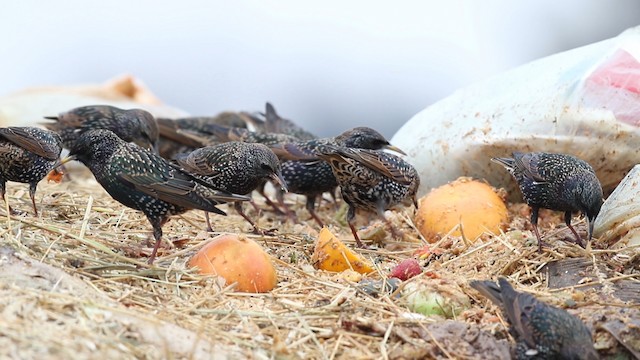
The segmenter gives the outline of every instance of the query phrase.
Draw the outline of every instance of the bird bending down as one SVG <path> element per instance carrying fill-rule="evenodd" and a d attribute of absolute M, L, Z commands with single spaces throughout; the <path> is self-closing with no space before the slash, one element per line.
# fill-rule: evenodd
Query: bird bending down
<path fill-rule="evenodd" d="M 35 194 L 38 182 L 44 178 L 59 162 L 59 157 L 62 150 L 62 140 L 59 135 L 53 132 L 33 127 L 8 127 L 0 129 L 0 195 L 5 202 L 5 187 L 7 180 L 29 184 L 29 192 L 35 216 L 39 216 L 35 202 Z"/>
<path fill-rule="evenodd" d="M 175 159 L 180 166 L 188 172 L 199 177 L 214 188 L 233 193 L 245 195 L 250 193 L 267 180 L 273 180 L 286 192 L 286 184 L 282 178 L 280 162 L 277 157 L 267 146 L 260 144 L 237 142 L 227 142 L 222 144 L 200 148 L 188 154 L 177 155 Z M 255 233 L 263 233 L 253 221 L 243 212 L 241 202 L 235 202 L 234 205 L 237 212 L 248 222 L 252 225 Z M 207 229 L 211 231 L 208 213 L 206 213 Z"/>
<path fill-rule="evenodd" d="M 393 226 L 384 216 L 384 211 L 391 209 L 399 205 L 413 205 L 417 208 L 416 194 L 420 181 L 418 174 L 414 167 L 399 157 L 382 151 L 327 146 L 320 152 L 318 156 L 329 163 L 340 187 L 342 196 L 349 207 L 347 215 L 347 221 L 358 246 L 363 247 L 353 223 L 357 209 L 374 213 L 384 219 L 394 236 L 398 236 Z"/>
<path fill-rule="evenodd" d="M 192 209 L 197 209 L 227 215 L 215 205 L 230 202 L 250 200 L 247 196 L 238 195 L 219 190 L 168 162 L 159 156 L 134 144 L 125 142 L 110 130 L 91 130 L 84 133 L 78 138 L 70 152 L 70 156 L 62 162 L 75 159 L 87 166 L 104 189 L 116 200 L 126 206 L 143 212 L 153 227 L 153 234 L 156 241 L 148 262 L 153 264 L 162 236 L 162 227 L 168 220 L 170 216 L 180 214 Z"/>
<path fill-rule="evenodd" d="M 601 185 L 592 167 L 586 162 L 571 155 L 539 152 L 535 153 L 527 153 L 513 152 L 513 158 L 492 158 L 491 160 L 505 167 L 512 175 L 518 184 L 526 203 L 532 208 L 531 221 L 539 246 L 539 252 L 543 251 L 541 246 L 546 245 L 542 240 L 537 225 L 539 208 L 565 212 L 565 222 L 575 237 L 577 244 L 584 247 L 581 238 L 571 224 L 572 213 L 580 211 L 585 214 L 588 222 L 588 241 L 592 238 L 594 223 L 603 203 L 603 193 Z"/>
<path fill-rule="evenodd" d="M 498 284 L 492 281 L 471 281 L 470 286 L 499 306 L 507 319 L 510 333 L 516 341 L 515 358 L 520 360 L 547 359 L 569 359 L 594 360 L 600 359 L 593 345 L 591 333 L 581 320 L 564 310 L 547 304 L 540 301 L 530 294 L 517 292 L 505 278 L 499 278 Z"/>
<path fill-rule="evenodd" d="M 375 150 L 386 149 L 404 154 L 400 149 L 390 144 L 384 136 L 372 128 L 364 127 L 357 127 L 348 130 L 337 136 L 333 137 L 277 144 L 269 146 L 282 161 L 282 174 L 290 192 L 305 195 L 307 199 L 306 208 L 320 227 L 325 226 L 315 212 L 315 204 L 318 196 L 322 196 L 325 191 L 333 194 L 338 182 L 329 164 L 318 155 L 329 150 L 333 147 L 355 148 Z M 278 193 L 278 199 L 290 217 L 293 217 L 283 202 L 283 193 Z"/>

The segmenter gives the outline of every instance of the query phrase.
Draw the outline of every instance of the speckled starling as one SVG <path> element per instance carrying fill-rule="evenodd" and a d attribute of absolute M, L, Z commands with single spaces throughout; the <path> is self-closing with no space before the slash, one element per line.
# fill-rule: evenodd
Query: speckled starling
<path fill-rule="evenodd" d="M 62 148 L 62 140 L 59 135 L 53 132 L 33 127 L 8 127 L 0 129 L 0 195 L 5 202 L 5 185 L 7 181 L 13 181 L 29 184 L 29 192 L 35 215 L 38 215 L 35 203 L 35 194 L 38 182 L 42 179 L 57 165 Z"/>
<path fill-rule="evenodd" d="M 286 190 L 286 186 L 282 178 L 280 162 L 275 154 L 265 145 L 239 142 L 228 142 L 217 145 L 204 147 L 187 154 L 177 155 L 175 158 L 179 165 L 189 173 L 200 177 L 214 188 L 242 195 L 249 194 L 266 180 L 272 180 Z M 261 232 L 255 223 L 243 212 L 241 202 L 234 203 L 237 212 L 253 226 L 255 232 Z M 206 217 L 208 229 L 211 229 L 207 212 Z"/>
<path fill-rule="evenodd" d="M 228 127 L 246 128 L 250 120 L 254 117 L 252 114 L 244 112 L 224 112 L 212 117 L 189 117 L 176 119 L 158 118 L 157 120 L 160 136 L 158 148 L 161 156 L 167 159 L 173 159 L 177 154 L 190 152 L 202 146 L 202 144 L 190 137 L 183 135 L 180 130 L 187 131 L 191 131 L 199 134 L 203 127 L 210 124 L 215 124 Z M 209 141 L 210 144 L 214 144 Z"/>
<path fill-rule="evenodd" d="M 572 213 L 580 211 L 585 214 L 588 222 L 588 239 L 591 240 L 593 229 L 593 225 L 603 203 L 603 193 L 602 188 L 593 168 L 587 162 L 570 155 L 539 152 L 535 153 L 525 153 L 513 152 L 513 158 L 493 158 L 492 161 L 501 164 L 512 174 L 519 186 L 526 202 L 532 208 L 531 221 L 541 252 L 543 244 L 537 225 L 539 207 L 543 208 L 565 212 L 565 222 L 574 235 L 578 244 L 584 246 L 580 237 L 571 224 Z"/>
<path fill-rule="evenodd" d="M 335 137 L 317 139 L 301 142 L 281 144 L 271 146 L 272 150 L 282 159 L 282 174 L 290 192 L 307 196 L 306 208 L 318 224 L 322 227 L 323 223 L 315 212 L 315 204 L 317 197 L 326 192 L 333 192 L 338 184 L 330 165 L 326 162 L 320 159 L 319 154 L 333 146 L 376 150 L 381 149 L 387 149 L 403 153 L 400 149 L 392 145 L 376 130 L 366 127 L 357 127 L 346 131 Z M 279 199 L 282 200 L 282 194 L 279 194 Z"/>
<path fill-rule="evenodd" d="M 60 134 L 65 148 L 71 149 L 74 143 L 83 132 L 93 129 L 109 129 L 126 142 L 132 142 L 149 149 L 157 149 L 159 131 L 155 118 L 147 111 L 140 109 L 125 110 L 113 106 L 103 105 L 93 105 L 75 108 L 57 116 L 50 116 L 44 118 L 56 121 L 43 123 L 45 127 Z"/>
<path fill-rule="evenodd" d="M 547 359 L 582 359 L 587 360 L 600 359 L 593 345 L 591 333 L 581 320 L 564 310 L 547 304 L 538 300 L 530 294 L 517 292 L 505 278 L 499 278 L 498 284 L 492 281 L 471 281 L 470 285 L 501 308 L 510 326 L 509 331 L 516 341 L 515 358 L 520 360 Z"/>
<path fill-rule="evenodd" d="M 126 206 L 143 212 L 153 227 L 153 234 L 156 242 L 148 263 L 153 262 L 161 241 L 163 224 L 173 215 L 180 214 L 190 209 L 197 209 L 227 215 L 215 206 L 219 204 L 230 202 L 251 200 L 248 197 L 229 193 L 213 188 L 205 182 L 188 173 L 148 150 L 124 141 L 109 130 L 91 130 L 81 134 L 70 151 L 70 159 L 77 159 L 90 169 L 96 179 L 113 198 Z"/>
<path fill-rule="evenodd" d="M 353 223 L 357 209 L 377 214 L 386 221 L 395 237 L 396 232 L 393 226 L 384 216 L 384 212 L 399 205 L 409 205 L 414 204 L 417 209 L 416 193 L 420 182 L 418 174 L 414 167 L 399 157 L 395 155 L 381 151 L 352 148 L 327 146 L 321 150 L 319 157 L 323 159 L 329 163 L 340 187 L 343 199 L 349 206 L 347 220 L 354 237 L 359 247 L 363 247 Z"/>

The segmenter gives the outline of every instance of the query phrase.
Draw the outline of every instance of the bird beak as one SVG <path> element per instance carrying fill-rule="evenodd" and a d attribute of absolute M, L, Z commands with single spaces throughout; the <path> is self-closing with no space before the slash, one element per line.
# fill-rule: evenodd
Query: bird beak
<path fill-rule="evenodd" d="M 591 241 L 593 234 L 595 221 L 595 217 L 594 219 L 590 219 L 589 217 L 585 217 L 587 218 L 588 226 L 588 240 Z"/>
<path fill-rule="evenodd" d="M 399 148 L 393 145 L 389 144 L 382 147 L 385 149 L 393 151 L 403 155 L 407 155 L 406 153 Z"/>
<path fill-rule="evenodd" d="M 270 175 L 271 179 L 280 186 L 280 187 L 284 192 L 288 192 L 288 191 L 285 180 L 283 179 L 281 174 L 276 174 L 274 173 Z"/>
<path fill-rule="evenodd" d="M 59 163 L 55 164 L 54 168 L 56 168 L 65 164 L 69 162 L 77 159 L 76 155 L 70 155 L 59 161 L 57 162 Z"/>

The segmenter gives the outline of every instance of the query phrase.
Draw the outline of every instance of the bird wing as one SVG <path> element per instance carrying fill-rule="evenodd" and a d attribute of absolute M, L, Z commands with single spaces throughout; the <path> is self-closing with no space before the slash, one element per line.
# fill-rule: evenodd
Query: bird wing
<path fill-rule="evenodd" d="M 212 159 L 212 155 L 199 149 L 187 154 L 180 154 L 175 157 L 175 159 L 180 166 L 188 172 L 209 177 L 216 177 L 222 174 L 220 167 L 216 167 L 213 165 L 217 163 L 216 159 Z"/>
<path fill-rule="evenodd" d="M 250 131 L 246 129 L 242 128 L 237 128 L 224 126 L 216 124 L 207 124 L 202 127 L 202 131 L 207 134 L 214 136 L 217 140 L 222 142 L 235 141 L 244 141 Z"/>
<path fill-rule="evenodd" d="M 60 116 L 44 117 L 46 118 L 56 120 L 65 126 L 65 127 L 80 128 L 84 125 L 87 120 L 94 120 L 108 118 L 112 117 L 115 108 L 107 105 L 97 105 L 95 106 L 86 106 L 75 108 L 65 113 L 60 114 Z"/>
<path fill-rule="evenodd" d="M 50 160 L 57 160 L 61 151 L 61 147 L 53 141 L 51 142 L 44 141 L 26 130 L 25 128 L 19 127 L 9 127 L 5 128 L 0 128 L 0 136 L 30 152 Z"/>
<path fill-rule="evenodd" d="M 348 148 L 342 148 L 337 151 L 342 155 L 355 160 L 373 170 L 385 176 L 398 183 L 405 185 L 410 185 L 415 180 L 390 160 L 395 158 L 395 156 L 390 154 L 384 153 L 380 151 L 362 149 Z"/>
<path fill-rule="evenodd" d="M 198 134 L 185 133 L 184 130 L 180 129 L 178 125 L 174 120 L 165 118 L 157 118 L 156 121 L 158 125 L 160 136 L 190 147 L 201 147 L 205 142 L 199 137 L 193 138 Z"/>
<path fill-rule="evenodd" d="M 541 175 L 537 165 L 536 156 L 534 153 L 529 153 L 525 154 L 514 152 L 513 154 L 516 165 L 518 169 L 522 171 L 523 175 L 528 178 L 537 183 L 543 183 L 548 181 Z"/>
<path fill-rule="evenodd" d="M 242 201 L 250 199 L 244 196 L 228 193 L 206 187 L 206 183 L 201 181 L 177 168 L 146 153 L 143 153 L 137 161 L 130 161 L 125 164 L 126 168 L 117 176 L 118 180 L 146 194 L 175 205 L 187 208 L 196 208 L 211 211 L 220 211 L 212 206 L 214 205 L 227 202 Z M 151 167 L 160 171 L 143 171 L 139 169 L 148 168 L 150 163 L 155 165 Z M 202 185 L 205 189 L 196 190 L 197 185 Z M 201 193 L 206 190 L 205 196 Z"/>
<path fill-rule="evenodd" d="M 306 142 L 294 142 L 290 143 L 286 143 L 269 145 L 269 148 L 282 160 L 312 161 L 316 161 L 320 159 L 317 154 L 314 150 L 314 146 Z"/>

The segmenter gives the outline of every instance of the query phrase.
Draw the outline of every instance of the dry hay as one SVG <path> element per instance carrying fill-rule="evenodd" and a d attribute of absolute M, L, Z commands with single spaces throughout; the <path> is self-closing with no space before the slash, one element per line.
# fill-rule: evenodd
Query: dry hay
<path fill-rule="evenodd" d="M 205 233 L 203 212 L 192 211 L 175 218 L 164 227 L 165 238 L 173 243 L 171 249 L 165 241 L 153 268 L 144 264 L 150 252 L 150 225 L 141 213 L 125 208 L 110 198 L 85 171 L 60 184 L 40 183 L 37 196 L 40 218 L 33 218 L 26 185 L 10 183 L 7 198 L 14 208 L 28 213 L 10 218 L 0 211 L 0 358 L 209 358 L 304 359 L 497 358 L 506 356 L 509 337 L 499 310 L 467 285 L 469 280 L 508 276 L 519 289 L 524 289 L 555 305 L 568 308 L 596 330 L 596 345 L 604 355 L 623 351 L 621 345 L 602 327 L 616 327 L 612 321 L 638 319 L 638 299 L 616 284 L 638 285 L 639 262 L 636 248 L 622 251 L 583 249 L 556 239 L 571 236 L 562 224 L 560 214 L 541 211 L 541 229 L 554 248 L 539 254 L 526 220 L 528 208 L 520 203 L 510 206 L 512 231 L 471 243 L 463 238 L 446 236 L 431 247 L 431 254 L 420 260 L 426 270 L 420 277 L 431 277 L 435 281 L 459 286 L 472 300 L 472 307 L 454 320 L 421 317 L 408 311 L 399 293 L 372 297 L 358 290 L 353 274 L 335 274 L 315 270 L 309 261 L 318 229 L 312 220 L 291 224 L 265 210 L 258 223 L 265 228 L 279 228 L 277 237 L 252 236 L 274 257 L 279 277 L 278 287 L 268 294 L 239 294 L 218 279 L 196 275 L 184 265 L 191 255 L 217 234 Z M 408 236 L 406 241 L 386 240 L 381 249 L 360 251 L 376 265 L 378 272 L 367 277 L 379 280 L 396 264 L 424 246 L 411 224 L 409 211 L 388 215 Z M 555 268 L 566 259 L 586 259 L 578 266 L 576 283 L 551 290 L 547 268 Z M 340 238 L 354 245 L 348 227 L 340 224 L 342 217 L 328 202 L 323 202 L 319 214 Z M 218 232 L 247 232 L 250 226 L 230 208 L 227 217 L 211 216 Z M 291 197 L 300 220 L 309 219 L 299 198 Z M 382 227 L 381 222 L 375 221 L 372 228 Z M 584 233 L 584 223 L 577 226 Z"/>

